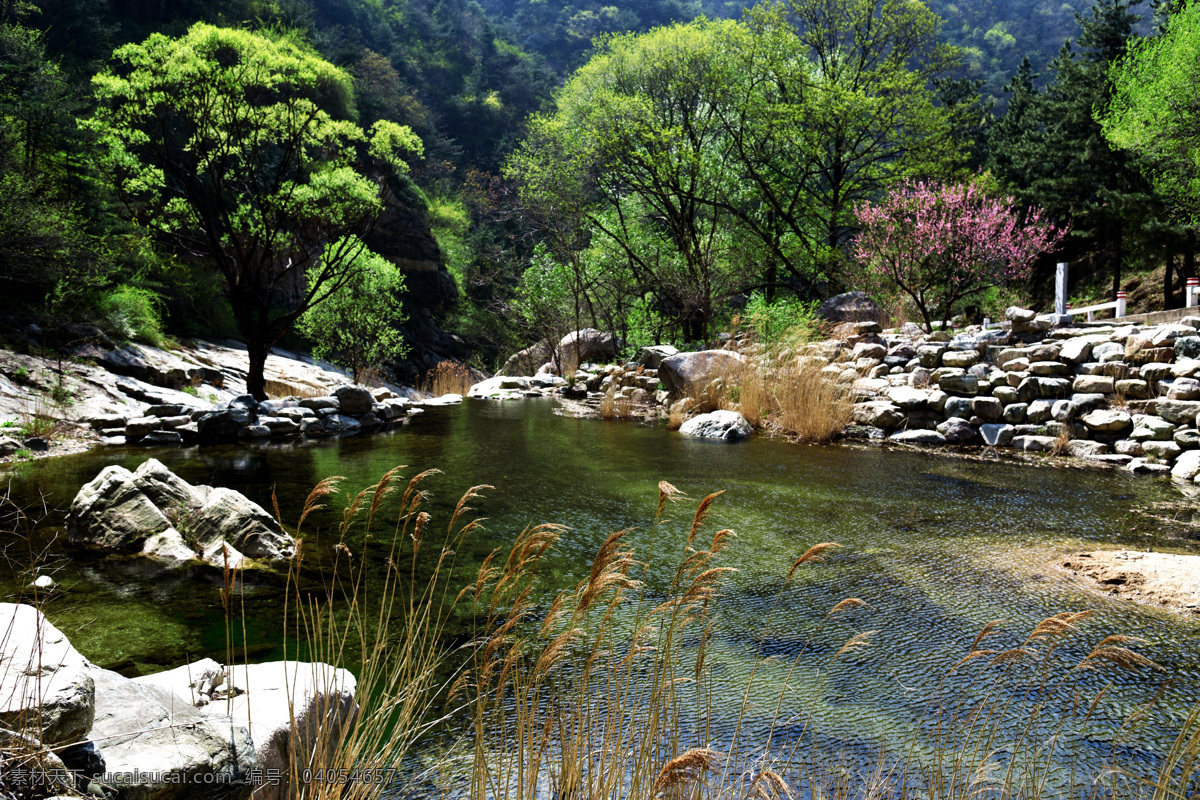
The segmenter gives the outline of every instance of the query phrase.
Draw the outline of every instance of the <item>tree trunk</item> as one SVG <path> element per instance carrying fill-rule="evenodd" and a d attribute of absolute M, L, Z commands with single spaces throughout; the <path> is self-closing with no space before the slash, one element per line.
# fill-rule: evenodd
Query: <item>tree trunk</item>
<path fill-rule="evenodd" d="M 1175 270 L 1175 262 L 1177 251 L 1177 244 L 1174 237 L 1170 237 L 1167 244 L 1163 285 L 1163 309 L 1170 309 L 1178 307 L 1174 292 L 1173 274 Z"/>
<path fill-rule="evenodd" d="M 257 400 L 267 400 L 268 396 L 265 390 L 265 363 L 270 347 L 266 342 L 256 337 L 249 337 L 247 343 L 249 362 L 249 369 L 246 382 L 247 386 L 247 392 Z"/>

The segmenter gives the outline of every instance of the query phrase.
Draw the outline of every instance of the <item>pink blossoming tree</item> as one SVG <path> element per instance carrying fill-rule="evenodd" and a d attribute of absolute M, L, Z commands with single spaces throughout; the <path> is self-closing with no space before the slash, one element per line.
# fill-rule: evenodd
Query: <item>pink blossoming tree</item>
<path fill-rule="evenodd" d="M 1028 209 L 1023 222 L 1010 197 L 989 197 L 980 179 L 962 184 L 912 183 L 902 186 L 877 205 L 863 204 L 854 211 L 861 230 L 852 244 L 851 254 L 870 282 L 902 291 L 914 301 L 929 332 L 935 319 L 948 322 L 956 303 L 1002 282 L 1026 277 L 1037 257 L 1055 247 L 1066 231 L 1044 221 L 1040 209 Z"/>

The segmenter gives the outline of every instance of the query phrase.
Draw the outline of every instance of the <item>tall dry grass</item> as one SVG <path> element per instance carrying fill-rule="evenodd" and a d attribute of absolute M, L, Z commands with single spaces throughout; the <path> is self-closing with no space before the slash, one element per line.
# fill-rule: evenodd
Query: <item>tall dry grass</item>
<path fill-rule="evenodd" d="M 438 724 L 437 708 L 449 692 L 443 664 L 452 657 L 446 629 L 461 595 L 453 591 L 451 581 L 459 548 L 481 521 L 469 518 L 472 502 L 486 486 L 476 486 L 464 494 L 443 530 L 423 508 L 429 499 L 421 484 L 437 470 L 427 470 L 402 483 L 398 467 L 373 486 L 347 497 L 332 561 L 325 570 L 330 581 L 321 595 L 300 591 L 300 570 L 304 561 L 303 538 L 290 572 L 285 628 L 310 660 L 348 667 L 356 674 L 359 711 L 353 720 L 330 713 L 321 725 L 324 736 L 293 714 L 287 797 L 350 800 L 378 796 L 382 783 L 410 769 L 407 762 L 416 745 Z M 309 494 L 297 526 L 298 540 L 308 516 L 324 507 L 325 498 L 335 493 L 341 477 L 324 480 Z M 383 559 L 387 569 L 381 585 L 368 584 L 366 559 Z M 304 780 L 321 770 L 364 776 L 362 780 Z M 381 514 L 394 505 L 395 523 L 380 529 Z"/>
<path fill-rule="evenodd" d="M 807 323 L 792 329 L 771 343 L 758 343 L 751 334 L 731 335 L 747 364 L 737 371 L 715 376 L 708 384 L 690 388 L 688 396 L 692 413 L 703 413 L 717 409 L 736 410 L 755 428 L 805 442 L 820 443 L 835 439 L 852 420 L 854 397 L 851 387 L 840 384 L 822 372 L 825 362 L 804 354 L 806 345 L 821 331 Z"/>
<path fill-rule="evenodd" d="M 717 679 L 722 670 L 716 624 L 731 571 L 721 554 L 737 540 L 730 529 L 712 530 L 707 518 L 720 493 L 709 495 L 693 508 L 671 484 L 660 483 L 657 506 L 641 553 L 634 552 L 629 529 L 610 534 L 577 585 L 547 593 L 544 560 L 566 529 L 553 523 L 526 527 L 510 547 L 492 552 L 460 590 L 454 588 L 453 554 L 478 523 L 464 521 L 481 486 L 463 496 L 438 544 L 432 544 L 433 520 L 422 507 L 421 474 L 408 483 L 400 503 L 400 522 L 390 536 L 387 586 L 368 604 L 363 584 L 348 580 L 349 612 L 294 595 L 288 617 L 316 646 L 315 654 L 334 663 L 360 652 L 360 715 L 327 744 L 292 768 L 293 797 L 366 798 L 379 787 L 350 783 L 298 784 L 306 769 L 321 760 L 336 770 L 398 770 L 394 796 L 470 797 L 479 800 L 733 798 L 852 800 L 1038 800 L 1059 797 L 1185 800 L 1200 790 L 1200 706 L 1189 716 L 1156 772 L 1119 759 L 1137 751 L 1139 733 L 1155 723 L 1153 703 L 1136 708 L 1116 730 L 1102 730 L 1099 712 L 1119 686 L 1150 678 L 1158 666 L 1137 652 L 1142 640 L 1113 634 L 1082 650 L 1089 612 L 1056 614 L 1015 639 L 1003 622 L 988 623 L 930 694 L 906 744 L 868 759 L 815 746 L 814 721 L 796 687 L 815 684 L 814 700 L 835 683 L 852 680 L 837 664 L 872 647 L 875 633 L 855 623 L 872 608 L 860 598 L 831 599 L 829 613 L 811 625 L 791 660 L 766 655 L 766 644 L 782 631 L 774 612 L 789 605 L 792 583 L 811 565 L 836 556 L 839 545 L 822 542 L 780 565 L 782 580 L 766 616 L 745 687 L 734 693 Z M 398 476 L 391 474 L 350 502 L 343 529 L 361 518 L 369 524 Z M 1108 754 L 1099 770 L 1084 773 L 1063 754 L 1107 743 Z M 453 652 L 445 636 L 451 613 L 465 613 L 473 622 L 468 642 Z M 842 643 L 819 660 L 811 645 L 832 638 Z M 306 516 L 332 487 L 322 483 L 305 508 Z M 415 771 L 411 757 L 420 752 L 435 766 Z M 416 570 L 415 557 L 424 551 L 433 573 Z M 732 711 L 736 719 L 731 730 L 716 725 Z"/>
<path fill-rule="evenodd" d="M 455 394 L 466 396 L 471 386 L 483 379 L 484 375 L 462 363 L 448 360 L 444 360 L 425 374 L 419 383 L 419 389 L 428 397 L 438 397 L 448 394 Z"/>
<path fill-rule="evenodd" d="M 619 394 L 619 388 L 615 383 L 610 385 L 600 403 L 599 409 L 601 418 L 606 420 L 621 419 L 629 419 L 637 415 L 636 405 L 631 398 Z"/>
<path fill-rule="evenodd" d="M 264 390 L 270 398 L 284 398 L 288 397 L 307 398 L 321 397 L 329 393 L 327 388 L 316 386 L 302 382 L 290 381 L 271 378 L 266 378 L 264 384 Z"/>

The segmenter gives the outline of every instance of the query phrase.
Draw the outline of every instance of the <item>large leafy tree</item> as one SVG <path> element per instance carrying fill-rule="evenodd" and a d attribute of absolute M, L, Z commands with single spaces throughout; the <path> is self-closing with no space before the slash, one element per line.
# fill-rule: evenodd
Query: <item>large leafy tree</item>
<path fill-rule="evenodd" d="M 786 0 L 753 8 L 748 16 L 748 29 L 734 57 L 738 79 L 727 84 L 731 93 L 718 108 L 751 204 L 732 202 L 729 207 L 753 230 L 794 278 L 839 283 L 840 251 L 854 230 L 853 207 L 908 178 L 951 175 L 961 166 L 972 143 L 955 138 L 966 97 L 955 105 L 939 102 L 938 86 L 958 64 L 959 52 L 939 41 L 940 19 L 924 5 L 903 0 Z"/>
<path fill-rule="evenodd" d="M 938 20 L 923 5 L 897 0 L 791 0 L 756 7 L 746 23 L 703 21 L 607 39 L 600 53 L 574 75 L 556 97 L 556 111 L 534 118 L 529 135 L 509 165 L 509 174 L 521 182 L 523 198 L 563 250 L 588 246 L 589 233 L 619 245 L 638 284 L 655 297 L 656 310 L 680 321 L 685 339 L 701 339 L 724 297 L 760 285 L 770 291 L 781 285 L 812 292 L 818 283 L 840 284 L 841 252 L 855 225 L 851 208 L 905 178 L 953 173 L 962 162 L 961 111 L 938 101 L 938 82 L 956 62 L 956 51 L 937 42 Z M 583 219 L 577 230 L 562 220 Z"/>
<path fill-rule="evenodd" d="M 263 370 L 268 351 L 305 311 L 330 297 L 355 278 L 365 247 L 363 240 L 380 208 L 381 189 L 406 170 L 400 152 L 420 152 L 421 142 L 409 129 L 387 122 L 375 123 L 369 136 L 350 121 L 352 102 L 349 77 L 285 34 L 269 36 L 197 24 L 179 39 L 158 34 L 115 51 L 116 67 L 93 78 L 97 109 L 87 125 L 96 133 L 104 155 L 103 166 L 131 218 L 155 230 L 185 256 L 211 262 L 224 279 L 234 315 L 249 350 L 248 390 L 258 398 L 266 397 Z"/>
<path fill-rule="evenodd" d="M 624 253 L 643 290 L 654 295 L 660 307 L 680 321 L 685 339 L 705 339 L 719 302 L 738 288 L 744 267 L 724 250 L 723 216 L 715 205 L 723 183 L 737 179 L 722 136 L 722 124 L 712 102 L 718 87 L 730 83 L 729 61 L 723 57 L 740 33 L 737 23 L 702 20 L 688 25 L 660 28 L 643 35 L 616 36 L 605 41 L 600 52 L 576 72 L 557 95 L 556 111 L 532 118 L 529 135 L 509 163 L 508 173 L 522 183 L 522 196 L 543 218 L 580 217 L 593 235 L 606 238 Z"/>
<path fill-rule="evenodd" d="M 1156 188 L 1186 211 L 1193 224 L 1200 224 L 1200 3 L 1192 2 L 1168 18 L 1161 36 L 1142 40 L 1131 48 L 1127 56 L 1113 65 L 1114 98 L 1102 120 L 1105 135 L 1118 146 L 1137 153 L 1141 158 Z"/>

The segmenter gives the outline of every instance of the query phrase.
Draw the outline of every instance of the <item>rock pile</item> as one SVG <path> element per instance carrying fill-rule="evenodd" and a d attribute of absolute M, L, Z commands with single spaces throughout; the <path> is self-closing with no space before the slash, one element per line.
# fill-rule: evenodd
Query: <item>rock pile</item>
<path fill-rule="evenodd" d="M 340 741 L 342 729 L 357 717 L 356 681 L 349 672 L 321 663 L 279 662 L 228 668 L 208 658 L 164 673 L 130 679 L 90 663 L 34 606 L 0 603 L 0 716 L 0 740 L 5 746 L 5 759 L 20 758 L 22 768 L 0 775 L 0 788 L 15 789 L 20 797 L 73 792 L 131 800 L 176 800 L 205 797 L 282 799 L 289 796 L 287 779 L 292 747 L 303 748 L 305 753 L 326 753 Z M 320 768 L 326 764 L 304 762 L 305 766 Z M 42 793 L 28 793 L 36 785 Z"/>
<path fill-rule="evenodd" d="M 302 436 L 319 437 L 359 432 L 398 423 L 414 410 L 412 401 L 396 396 L 387 388 L 371 389 L 365 386 L 347 385 L 336 389 L 332 395 L 291 400 L 256 401 L 251 395 L 241 395 L 216 408 L 174 404 L 152 405 L 137 417 L 109 414 L 90 417 L 85 421 L 110 443 L 132 443 L 146 445 L 174 445 L 249 440 L 281 439 Z"/>
<path fill-rule="evenodd" d="M 1177 323 L 1146 327 L 1115 322 L 1059 328 L 1064 319 L 1015 308 L 1008 310 L 1011 329 L 967 332 L 954 337 L 938 331 L 932 334 L 884 333 L 877 322 L 844 325 L 840 337 L 808 347 L 802 358 L 820 359 L 829 378 L 852 387 L 857 398 L 851 435 L 917 444 L 975 444 L 1064 454 L 1125 467 L 1137 473 L 1167 474 L 1191 482 L 1200 474 L 1200 433 L 1197 428 L 1200 400 L 1200 316 L 1187 317 Z"/>
<path fill-rule="evenodd" d="M 154 569 L 174 569 L 199 561 L 220 569 L 227 567 L 243 569 L 254 564 L 246 559 L 270 563 L 284 562 L 294 556 L 296 543 L 263 508 L 232 489 L 190 485 L 155 459 L 148 459 L 134 473 L 116 464 L 106 467 L 77 493 L 69 512 L 67 529 L 71 542 L 83 548 L 107 554 L 140 555 Z"/>

